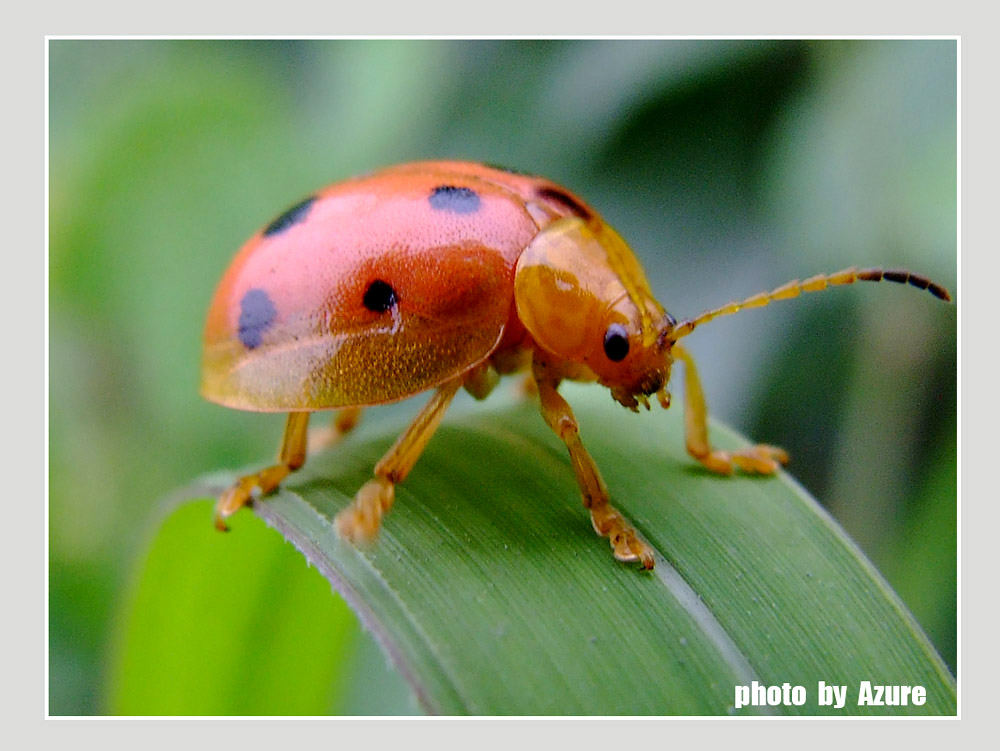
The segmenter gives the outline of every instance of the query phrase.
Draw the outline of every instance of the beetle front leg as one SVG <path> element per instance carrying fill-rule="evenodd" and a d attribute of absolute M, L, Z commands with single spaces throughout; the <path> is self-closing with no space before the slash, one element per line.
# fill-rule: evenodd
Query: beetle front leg
<path fill-rule="evenodd" d="M 336 515 L 335 524 L 340 535 L 351 542 L 361 542 L 373 539 L 380 529 L 382 518 L 393 505 L 395 485 L 403 481 L 413 467 L 440 423 L 446 410 L 462 383 L 463 378 L 456 378 L 438 388 L 407 429 L 376 465 L 374 469 L 374 478 L 366 483 L 357 493 L 352 504 Z"/>
<path fill-rule="evenodd" d="M 640 561 L 644 569 L 652 569 L 654 565 L 653 551 L 639 536 L 637 531 L 609 501 L 609 494 L 595 462 L 586 450 L 580 438 L 578 424 L 569 405 L 557 390 L 558 381 L 546 375 L 544 364 L 535 361 L 533 368 L 534 379 L 537 385 L 542 415 L 546 422 L 567 447 L 585 507 L 590 510 L 593 527 L 600 536 L 608 537 L 616 559 L 623 562 Z"/>
<path fill-rule="evenodd" d="M 781 464 L 787 463 L 789 459 L 788 453 L 779 447 L 766 444 L 759 444 L 736 451 L 725 451 L 712 448 L 708 438 L 707 409 L 704 394 L 692 356 L 681 346 L 675 344 L 672 349 L 673 355 L 683 361 L 685 366 L 685 387 L 684 414 L 686 446 L 688 453 L 711 471 L 720 474 L 732 474 L 734 466 L 746 472 L 764 474 L 774 474 Z"/>
<path fill-rule="evenodd" d="M 220 496 L 215 509 L 215 527 L 223 532 L 228 530 L 225 520 L 253 499 L 255 490 L 264 495 L 276 489 L 282 480 L 305 463 L 307 442 L 307 429 L 310 412 L 291 412 L 288 416 L 279 456 L 279 463 L 253 474 L 242 477 Z"/>

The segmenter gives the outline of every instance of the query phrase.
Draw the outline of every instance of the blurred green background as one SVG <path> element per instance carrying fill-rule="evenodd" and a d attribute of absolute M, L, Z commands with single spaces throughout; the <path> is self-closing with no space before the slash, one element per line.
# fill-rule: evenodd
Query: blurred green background
<path fill-rule="evenodd" d="M 957 49 L 954 41 L 423 41 L 176 41 L 54 40 L 49 42 L 50 293 L 49 698 L 51 715 L 113 712 L 111 667 L 122 617 L 145 547 L 162 518 L 162 498 L 200 473 L 270 460 L 280 437 L 282 418 L 224 410 L 198 398 L 201 328 L 210 296 L 229 260 L 246 238 L 290 204 L 325 184 L 390 163 L 441 157 L 481 160 L 546 175 L 583 196 L 632 244 L 663 304 L 678 318 L 798 278 L 850 266 L 907 266 L 957 291 Z M 715 322 L 686 341 L 698 360 L 712 415 L 756 439 L 785 446 L 792 453 L 791 473 L 831 511 L 903 598 L 954 672 L 956 656 L 957 585 L 956 309 L 895 285 L 857 285 Z M 330 596 L 344 666 L 342 687 L 330 694 L 327 712 L 412 712 L 405 688 L 349 613 Z"/>

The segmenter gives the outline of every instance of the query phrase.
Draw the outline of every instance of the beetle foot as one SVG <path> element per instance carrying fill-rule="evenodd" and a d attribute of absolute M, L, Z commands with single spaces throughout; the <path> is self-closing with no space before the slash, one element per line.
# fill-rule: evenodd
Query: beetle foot
<path fill-rule="evenodd" d="M 600 536 L 608 537 L 614 556 L 618 561 L 626 563 L 640 562 L 644 569 L 653 569 L 655 562 L 652 548 L 640 538 L 638 533 L 632 525 L 613 507 L 609 504 L 605 504 L 601 508 L 591 508 L 591 519 L 594 529 Z"/>
<path fill-rule="evenodd" d="M 767 475 L 776 473 L 781 465 L 785 464 L 790 460 L 787 452 L 779 447 L 766 444 L 759 444 L 737 451 L 731 451 L 713 450 L 706 455 L 696 457 L 707 469 L 718 474 L 732 474 L 735 467 L 746 473 Z"/>
<path fill-rule="evenodd" d="M 225 520 L 245 505 L 251 500 L 253 489 L 257 487 L 256 476 L 252 475 L 241 478 L 221 495 L 216 505 L 214 519 L 215 527 L 221 531 L 229 531 Z"/>
<path fill-rule="evenodd" d="M 335 522 L 336 528 L 341 537 L 355 544 L 370 541 L 377 535 L 381 525 L 382 518 L 392 506 L 394 499 L 394 485 L 388 478 L 376 477 L 367 482 L 357 493 L 352 504 L 336 515 Z"/>
<path fill-rule="evenodd" d="M 257 496 L 272 492 L 290 472 L 291 468 L 285 465 L 277 465 L 262 470 L 258 473 L 241 477 L 221 495 L 216 505 L 214 520 L 216 528 L 221 531 L 228 531 L 228 525 L 224 521 L 253 500 Z"/>

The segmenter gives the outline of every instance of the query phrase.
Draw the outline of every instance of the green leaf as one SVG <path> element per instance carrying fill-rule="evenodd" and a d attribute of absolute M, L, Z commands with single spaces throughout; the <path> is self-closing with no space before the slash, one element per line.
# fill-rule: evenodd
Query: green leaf
<path fill-rule="evenodd" d="M 790 477 L 716 477 L 701 469 L 684 453 L 680 409 L 637 416 L 615 406 L 599 388 L 563 387 L 580 420 L 582 438 L 601 468 L 614 500 L 658 552 L 657 568 L 651 573 L 614 562 L 608 543 L 593 533 L 564 449 L 529 403 L 500 399 L 453 410 L 404 484 L 376 542 L 362 551 L 338 539 L 330 520 L 346 506 L 401 427 L 370 424 L 343 444 L 310 460 L 279 492 L 256 504 L 256 513 L 296 546 L 350 604 L 403 676 L 424 712 L 447 714 L 712 714 L 769 712 L 795 714 L 955 714 L 955 682 L 900 601 L 830 518 Z M 250 560 L 219 542 L 210 550 L 200 531 L 192 546 L 172 548 L 172 561 L 151 554 L 124 626 L 115 711 L 153 713 L 156 692 L 165 693 L 164 712 L 313 712 L 348 678 L 334 667 L 339 598 L 289 594 L 287 545 L 276 558 Z M 804 705 L 733 709 L 736 685 L 803 685 L 807 699 Z M 924 706 L 876 707 L 857 705 L 860 684 L 924 686 L 927 698 Z M 817 682 L 847 686 L 847 705 L 840 709 L 817 706 Z M 224 540 L 270 534 L 244 510 Z M 145 655 L 170 650 L 178 671 L 143 669 Z M 201 622 L 198 607 L 217 595 L 231 601 L 223 615 Z M 223 487 L 235 474 L 204 479 L 188 496 Z M 716 424 L 712 438 L 724 448 L 742 441 Z M 298 709 L 280 701 L 284 691 L 313 698 Z M 257 697 L 252 705 L 222 701 L 235 692 Z M 200 504 L 176 511 L 185 516 L 195 507 L 208 530 L 208 507 Z M 197 697 L 184 697 L 197 674 Z M 171 518 L 159 536 L 170 536 Z"/>
<path fill-rule="evenodd" d="M 238 544 L 215 532 L 209 522 L 211 505 L 201 503 L 179 506 L 163 524 L 146 559 L 120 642 L 110 709 L 113 714 L 157 715 L 242 714 L 325 714 L 344 688 L 336 677 L 356 635 L 353 618 L 340 598 L 331 598 L 325 582 L 313 571 L 307 573 L 300 557 L 262 524 L 238 524 Z"/>

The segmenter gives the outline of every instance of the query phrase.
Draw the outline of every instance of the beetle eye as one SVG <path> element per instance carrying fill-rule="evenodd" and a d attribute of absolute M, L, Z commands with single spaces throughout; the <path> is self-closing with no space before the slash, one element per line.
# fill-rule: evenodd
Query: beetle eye
<path fill-rule="evenodd" d="M 627 356 L 629 349 L 629 342 L 626 330 L 622 325 L 616 323 L 609 326 L 604 337 L 604 350 L 607 357 L 614 362 L 620 362 Z"/>

